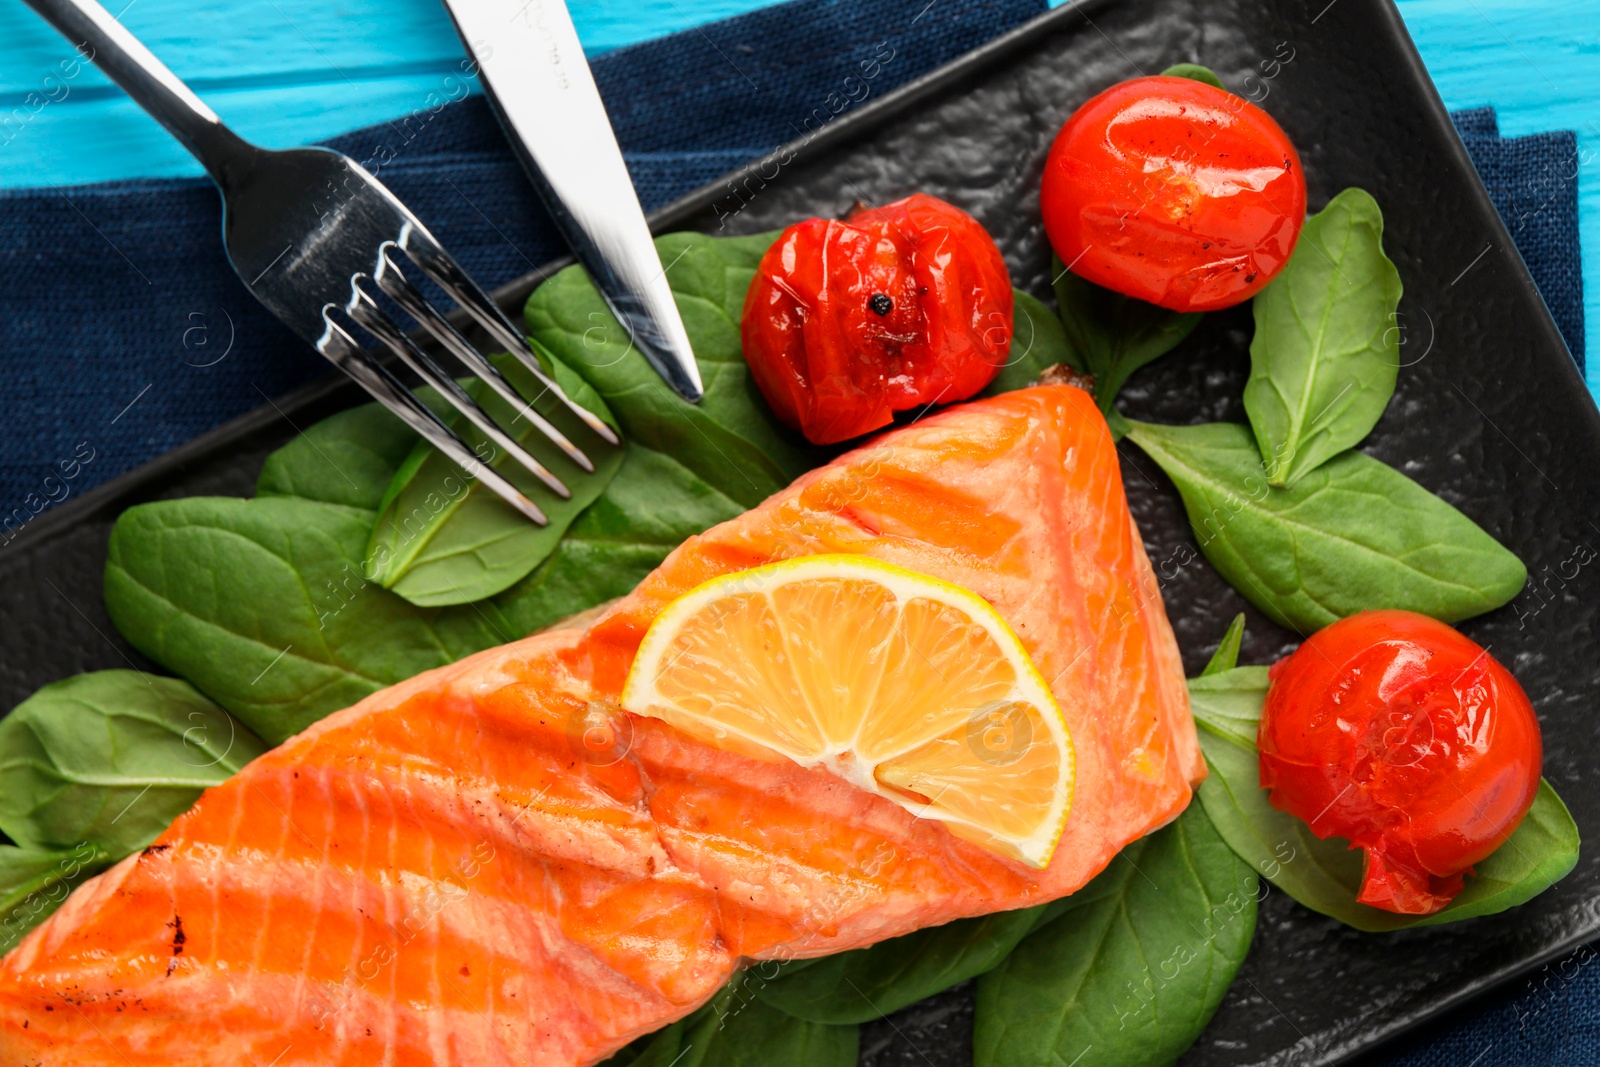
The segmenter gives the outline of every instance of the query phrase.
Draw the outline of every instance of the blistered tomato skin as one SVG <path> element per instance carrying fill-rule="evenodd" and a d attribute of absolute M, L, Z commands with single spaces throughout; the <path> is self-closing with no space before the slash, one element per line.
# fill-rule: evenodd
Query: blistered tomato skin
<path fill-rule="evenodd" d="M 1288 137 L 1266 112 L 1238 96 L 1186 77 L 1150 76 L 1123 82 L 1087 101 L 1062 127 L 1047 159 L 1041 192 L 1041 207 L 1049 241 L 1064 264 L 1081 277 L 1129 296 L 1182 312 L 1215 310 L 1245 301 L 1265 286 L 1290 258 L 1305 218 L 1306 188 L 1298 155 Z"/>
<path fill-rule="evenodd" d="M 993 240 L 971 216 L 936 198 L 920 194 L 878 208 L 858 210 L 844 221 L 812 218 L 789 227 L 763 257 L 746 298 L 741 327 L 743 351 L 757 385 L 778 417 L 819 445 L 844 441 L 890 424 L 896 411 L 968 398 L 986 386 L 1008 359 L 1012 334 L 1013 294 L 1007 269 Z"/>
<path fill-rule="evenodd" d="M 1273 667 L 1259 732 L 1261 781 L 1275 806 L 1304 820 L 1319 837 L 1343 837 L 1366 852 L 1360 902 L 1403 914 L 1426 915 L 1442 909 L 1463 887 L 1463 875 L 1507 840 L 1533 803 L 1541 776 L 1542 744 L 1534 710 L 1515 678 L 1480 646 L 1445 624 L 1411 612 L 1374 610 L 1331 624 Z"/>

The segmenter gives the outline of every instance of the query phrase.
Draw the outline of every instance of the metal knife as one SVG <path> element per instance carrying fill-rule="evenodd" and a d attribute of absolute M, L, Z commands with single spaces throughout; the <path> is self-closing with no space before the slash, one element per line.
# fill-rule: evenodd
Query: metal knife
<path fill-rule="evenodd" d="M 639 350 L 672 389 L 692 403 L 703 396 L 703 386 L 691 347 L 614 133 L 564 0 L 443 0 L 459 34 L 474 59 L 488 99 L 540 195 L 575 254 Z"/>

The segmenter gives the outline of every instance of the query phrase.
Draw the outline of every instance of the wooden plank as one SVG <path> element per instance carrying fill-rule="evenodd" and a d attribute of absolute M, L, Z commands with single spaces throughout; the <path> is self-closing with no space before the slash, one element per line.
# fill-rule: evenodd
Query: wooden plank
<path fill-rule="evenodd" d="M 440 0 L 341 0 L 337 3 L 279 0 L 133 0 L 124 13 L 122 22 L 181 77 L 214 87 L 232 82 L 291 84 L 305 78 L 315 85 L 336 68 L 351 71 L 391 68 L 436 67 L 451 63 L 464 54 Z M 6 43 L 0 58 L 0 99 L 36 88 L 61 58 L 72 56 L 72 46 L 22 3 L 0 4 L 0 40 Z M 76 81 L 84 86 L 112 87 L 97 71 Z M 102 0 L 112 12 L 129 0 Z"/>
<path fill-rule="evenodd" d="M 23 120 L 15 111 L 0 135 L 4 179 L 0 186 L 62 185 L 143 177 L 199 177 L 202 173 L 192 157 L 129 99 L 118 93 L 71 104 L 50 105 Z M 209 104 L 240 131 L 268 147 L 289 147 L 395 119 L 465 95 L 474 83 L 446 65 L 439 71 L 367 76 L 352 85 L 332 74 L 320 81 L 271 86 L 229 86 L 204 94 Z"/>

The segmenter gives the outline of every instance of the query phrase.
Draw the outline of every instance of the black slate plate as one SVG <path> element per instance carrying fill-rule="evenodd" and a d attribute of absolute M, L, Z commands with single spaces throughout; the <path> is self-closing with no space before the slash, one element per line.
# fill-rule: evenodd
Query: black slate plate
<path fill-rule="evenodd" d="M 1600 539 L 1600 419 L 1531 280 L 1493 209 L 1389 0 L 1135 0 L 1064 7 L 909 86 L 826 126 L 818 135 L 657 212 L 655 226 L 744 234 L 924 189 L 973 211 L 999 240 L 1018 285 L 1047 298 L 1049 258 L 1037 220 L 1037 179 L 1053 132 L 1076 105 L 1111 82 L 1187 60 L 1212 65 L 1230 86 L 1259 98 L 1295 140 L 1307 170 L 1313 209 L 1346 185 L 1366 187 L 1386 209 L 1386 245 L 1407 286 L 1399 321 L 1406 365 L 1387 415 L 1364 447 L 1457 505 L 1524 558 L 1534 581 L 1512 605 L 1463 627 L 1517 673 L 1545 726 L 1546 770 L 1591 841 L 1600 829 L 1600 790 L 1581 777 L 1586 758 L 1600 747 L 1600 664 L 1593 641 L 1600 584 L 1593 548 Z M 1456 925 L 1387 935 L 1362 935 L 1303 909 L 1275 890 L 1263 901 L 1255 945 L 1222 1009 L 1182 1064 L 1318 1064 L 1340 1062 L 1600 934 L 1600 851 L 1590 848 L 1563 883 L 1516 911 Z M 263 455 L 318 418 L 364 399 L 353 387 L 333 379 L 280 400 L 36 520 L 0 557 L 0 614 L 10 624 L 0 646 L 0 706 L 9 707 L 43 684 L 79 671 L 146 663 L 113 633 L 100 602 L 100 576 L 109 526 L 121 509 L 146 499 L 207 493 L 249 495 Z M 1197 558 L 1177 495 L 1155 466 L 1125 446 L 1123 475 L 1190 669 L 1198 669 L 1236 610 L 1251 616 L 1243 661 L 1268 663 L 1300 639 L 1268 623 Z M 1180 349 L 1132 378 L 1123 406 L 1134 417 L 1173 423 L 1244 418 L 1239 396 L 1248 368 L 1249 311 L 1213 314 Z M 956 1067 L 970 1063 L 971 991 L 959 988 L 864 1029 L 862 1063 Z M 530 281 L 498 294 L 517 307 Z"/>

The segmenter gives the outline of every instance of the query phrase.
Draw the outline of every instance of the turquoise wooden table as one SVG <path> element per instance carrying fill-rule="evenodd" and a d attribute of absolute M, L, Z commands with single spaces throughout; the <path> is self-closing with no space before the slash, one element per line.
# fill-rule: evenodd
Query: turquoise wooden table
<path fill-rule="evenodd" d="M 438 0 L 104 0 L 115 13 L 241 133 L 269 146 L 289 146 L 389 119 L 465 94 L 471 83 L 459 76 L 463 52 Z M 1398 0 L 1405 20 L 1447 105 L 1452 109 L 1489 104 L 1497 107 L 1505 136 L 1559 128 L 1577 130 L 1588 349 L 1600 353 L 1600 48 L 1595 0 Z M 71 49 L 19 0 L 0 0 L 0 187 L 71 184 L 129 178 L 200 174 L 194 161 L 93 68 L 72 61 Z M 581 36 L 590 52 L 603 51 L 763 6 L 768 0 L 569 0 Z M 1600 396 L 1600 358 L 1589 360 L 1590 389 Z"/>

